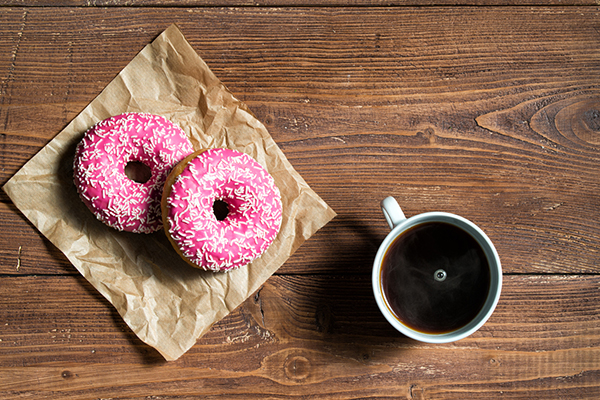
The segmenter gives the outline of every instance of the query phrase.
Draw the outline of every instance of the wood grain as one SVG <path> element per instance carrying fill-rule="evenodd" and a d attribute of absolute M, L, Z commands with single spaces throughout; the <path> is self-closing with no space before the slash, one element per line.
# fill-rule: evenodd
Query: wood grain
<path fill-rule="evenodd" d="M 456 212 L 478 223 L 496 243 L 506 272 L 581 273 L 599 272 L 600 227 L 595 222 L 600 205 L 599 140 L 600 64 L 596 25 L 598 14 L 596 7 L 468 8 L 365 8 L 213 9 L 79 8 L 75 9 L 45 8 L 6 9 L 0 16 L 0 28 L 7 39 L 0 58 L 2 104 L 0 108 L 0 180 L 2 184 L 74 117 L 139 51 L 171 22 L 176 22 L 211 68 L 262 120 L 291 162 L 314 189 L 338 212 L 339 216 L 280 270 L 284 273 L 310 273 L 365 272 L 387 228 L 376 203 L 386 195 L 396 196 L 408 215 L 433 210 Z M 29 238 L 35 233 L 10 206 L 2 209 L 2 223 L 10 233 L 20 225 Z M 64 273 L 65 260 L 54 256 L 42 267 L 45 273 Z M 14 273 L 14 250 L 0 252 L 3 273 Z M 25 251 L 49 253 L 43 240 Z M 2 202 L 11 202 L 2 192 Z M 43 273 L 38 267 L 29 272 Z"/>
<path fill-rule="evenodd" d="M 0 6 L 29 7 L 266 7 L 352 7 L 429 6 L 544 6 L 552 5 L 567 6 L 579 6 L 583 5 L 594 6 L 598 3 L 593 0 L 571 0 L 567 2 L 559 0 L 355 0 L 351 2 L 340 0 L 0 0 Z"/>
<path fill-rule="evenodd" d="M 0 392 L 3 398 L 145 398 L 150 395 L 172 398 L 278 398 L 309 396 L 313 398 L 492 398 L 557 398 L 567 396 L 590 400 L 600 393 L 600 345 L 598 276 L 510 276 L 504 278 L 504 290 L 496 312 L 484 327 L 471 337 L 449 345 L 420 344 L 397 334 L 381 316 L 372 298 L 369 278 L 365 276 L 273 276 L 257 293 L 215 326 L 180 360 L 168 363 L 136 339 L 107 302 L 80 276 L 32 277 L 0 277 L 0 284 L 0 374 Z"/>
<path fill-rule="evenodd" d="M 0 186 L 73 119 L 146 44 L 175 22 L 211 69 L 260 119 L 298 171 L 339 215 L 309 240 L 250 298 L 217 324 L 177 361 L 168 362 L 137 338 L 114 309 L 25 218 L 2 191 L 0 195 L 0 399 L 254 399 L 366 399 L 526 399 L 600 399 L 600 228 L 597 223 L 600 200 L 600 53 L 597 3 L 590 0 L 524 0 L 433 0 L 332 2 L 263 0 L 250 4 L 244 0 L 125 1 L 39 0 L 0 0 Z M 395 195 L 408 216 L 433 209 L 458 213 L 478 223 L 497 245 L 505 272 L 502 297 L 492 318 L 473 336 L 447 346 L 417 343 L 395 332 L 381 316 L 372 297 L 369 274 L 377 247 L 388 231 L 377 202 L 388 195 Z"/>
<path fill-rule="evenodd" d="M 37 231 L 25 218 L 12 204 L 0 203 L 0 216 L 3 226 L 2 235 L 0 235 L 0 274 L 17 275 L 24 275 L 69 274 L 74 274 L 78 273 L 63 253 L 59 250 Z M 8 220 L 3 219 L 5 216 Z"/>

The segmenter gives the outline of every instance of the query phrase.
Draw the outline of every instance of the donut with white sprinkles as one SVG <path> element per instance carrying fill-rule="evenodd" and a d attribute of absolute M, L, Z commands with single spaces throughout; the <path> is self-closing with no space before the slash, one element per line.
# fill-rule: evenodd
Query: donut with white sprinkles
<path fill-rule="evenodd" d="M 197 268 L 216 272 L 220 271 L 225 272 L 247 265 L 264 253 L 277 236 L 282 222 L 282 205 L 280 193 L 272 176 L 253 158 L 236 150 L 226 149 L 199 150 L 189 156 L 173 169 L 166 182 L 162 200 L 164 229 L 173 246 L 188 263 Z M 224 204 L 227 208 L 220 215 L 215 211 L 216 203 Z"/>
<path fill-rule="evenodd" d="M 180 127 L 163 117 L 147 113 L 126 113 L 105 119 L 88 130 L 81 141 L 77 146 L 73 165 L 74 171 L 74 182 L 81 200 L 100 221 L 117 230 L 138 233 L 149 233 L 162 229 L 161 200 L 165 181 L 174 166 L 194 151 L 192 145 L 187 136 Z M 141 164 L 150 171 L 145 181 L 137 181 L 128 177 L 126 173 L 126 167 L 131 164 Z"/>

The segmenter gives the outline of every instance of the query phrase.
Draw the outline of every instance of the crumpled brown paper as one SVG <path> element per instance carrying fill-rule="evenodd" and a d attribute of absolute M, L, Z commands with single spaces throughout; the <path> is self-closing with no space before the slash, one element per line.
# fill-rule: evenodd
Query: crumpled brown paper
<path fill-rule="evenodd" d="M 55 245 L 60 249 L 87 280 L 114 305 L 124 320 L 141 340 L 158 350 L 168 360 L 175 360 L 183 354 L 215 323 L 237 307 L 263 284 L 303 242 L 334 217 L 335 213 L 307 184 L 293 168 L 262 124 L 251 113 L 245 104 L 235 98 L 217 78 L 189 44 L 177 27 L 173 25 L 139 53 L 100 94 L 60 133 L 7 182 L 3 188 L 23 214 Z M 72 164 L 75 147 L 87 129 L 101 120 L 124 112 L 146 112 L 162 115 L 179 124 L 190 137 L 195 148 L 227 147 L 248 153 L 269 170 L 282 194 L 283 220 L 279 236 L 264 254 L 248 266 L 228 273 L 205 272 L 191 267 L 178 256 L 162 231 L 148 235 L 119 232 L 100 223 L 79 199 L 72 181 Z"/>

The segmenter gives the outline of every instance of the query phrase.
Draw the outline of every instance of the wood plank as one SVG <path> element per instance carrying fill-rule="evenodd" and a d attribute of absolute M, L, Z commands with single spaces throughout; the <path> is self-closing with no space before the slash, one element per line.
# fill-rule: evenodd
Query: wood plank
<path fill-rule="evenodd" d="M 540 399 L 572 397 L 591 400 L 599 395 L 600 355 L 600 297 L 598 276 L 505 276 L 503 293 L 496 312 L 484 327 L 469 338 L 447 345 L 420 344 L 396 333 L 380 315 L 372 298 L 369 279 L 365 276 L 273 276 L 258 292 L 227 317 L 218 323 L 182 358 L 169 364 L 134 337 L 109 304 L 80 277 L 0 277 L 0 340 L 0 392 L 3 398 L 75 398 L 80 399 L 115 398 L 142 399 L 149 395 L 165 398 L 277 398 L 309 396 L 313 398 L 445 398 L 478 399 L 498 397 Z"/>
<path fill-rule="evenodd" d="M 598 4 L 593 0 L 570 0 L 566 2 L 559 0 L 354 0 L 350 2 L 346 0 L 209 0 L 58 0 L 0 0 L 0 6 L 27 7 L 324 7 L 382 7 L 399 6 L 403 7 L 426 6 L 531 6 L 547 6 L 551 5 L 568 6 L 579 6 L 583 5 L 594 6 Z"/>
<path fill-rule="evenodd" d="M 59 250 L 44 237 L 37 230 L 16 208 L 12 203 L 0 202 L 0 224 L 2 231 L 0 238 L 0 274 L 21 275 L 44 274 L 79 274 L 63 253 Z"/>
<path fill-rule="evenodd" d="M 600 266 L 600 227 L 596 225 L 600 185 L 597 114 L 600 107 L 600 66 L 596 28 L 598 17 L 597 7 L 484 8 L 306 8 L 272 9 L 86 8 L 5 8 L 0 15 L 0 32 L 8 38 L 0 51 L 1 102 L 0 111 L 0 181 L 1 185 L 58 132 L 150 41 L 172 22 L 176 22 L 198 52 L 235 95 L 247 102 L 303 177 L 340 215 L 282 267 L 281 273 L 367 273 L 376 248 L 388 230 L 376 203 L 387 195 L 395 195 L 408 215 L 434 210 L 456 212 L 478 223 L 496 244 L 507 273 L 598 273 Z M 11 207 L 2 207 L 1 227 L 43 254 L 52 253 L 35 233 Z M 64 273 L 68 265 L 56 254 L 47 262 L 48 273 Z M 3 273 L 14 273 L 14 249 L 0 255 Z M 10 202 L 4 193 L 0 194 L 3 203 Z"/>

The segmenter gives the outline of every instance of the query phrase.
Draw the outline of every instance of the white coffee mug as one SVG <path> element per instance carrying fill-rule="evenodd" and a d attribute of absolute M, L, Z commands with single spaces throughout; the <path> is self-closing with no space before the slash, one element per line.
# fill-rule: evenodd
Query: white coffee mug
<path fill-rule="evenodd" d="M 382 313 L 389 323 L 401 333 L 411 338 L 422 342 L 433 343 L 446 343 L 463 339 L 478 330 L 491 316 L 499 300 L 502 283 L 502 272 L 500 260 L 497 252 L 491 241 L 483 231 L 472 222 L 460 216 L 443 212 L 426 212 L 406 219 L 399 205 L 393 197 L 388 197 L 381 202 L 382 210 L 391 230 L 380 246 L 375 258 L 372 274 L 372 282 L 375 299 Z M 480 293 L 482 307 L 463 325 L 447 331 L 429 332 L 408 325 L 397 313 L 386 296 L 382 279 L 382 264 L 390 248 L 397 238 L 401 237 L 405 238 L 408 232 L 414 232 L 416 228 L 431 222 L 448 224 L 465 232 L 479 245 L 478 254 L 484 253 L 489 269 L 489 291 Z M 446 272 L 442 267 L 433 272 L 435 276 L 431 276 L 432 281 L 443 281 L 447 278 L 452 280 L 451 272 Z M 427 285 L 437 285 L 428 281 Z M 428 293 L 418 295 L 427 297 Z M 436 267 L 428 265 L 429 269 Z M 487 268 L 484 272 L 487 278 Z M 419 290 L 411 287 L 410 290 Z M 385 285 L 391 284 L 386 281 Z"/>

